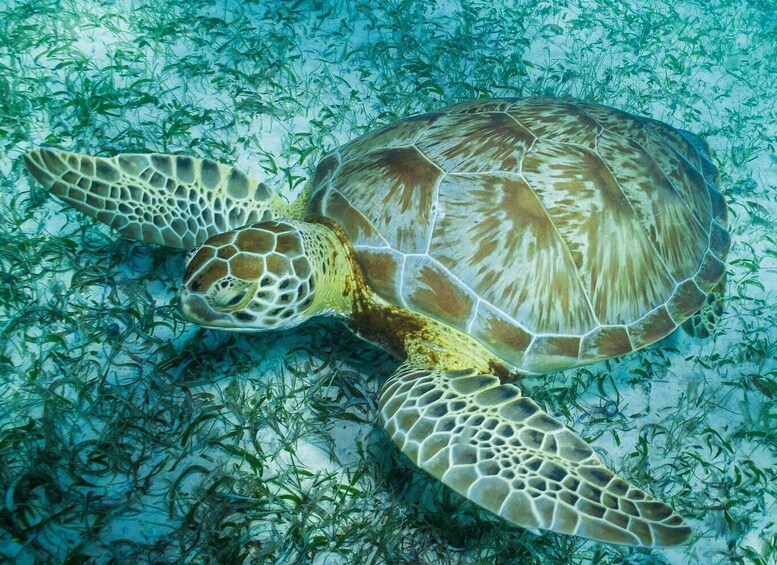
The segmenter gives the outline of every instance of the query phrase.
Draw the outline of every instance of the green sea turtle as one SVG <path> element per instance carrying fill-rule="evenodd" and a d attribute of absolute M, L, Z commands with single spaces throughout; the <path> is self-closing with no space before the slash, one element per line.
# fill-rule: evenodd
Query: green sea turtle
<path fill-rule="evenodd" d="M 686 541 L 691 530 L 676 512 L 605 468 L 590 446 L 523 394 L 515 383 L 521 375 L 546 373 L 623 355 L 656 342 L 696 315 L 695 328 L 704 333 L 715 318 L 715 286 L 721 286 L 729 243 L 726 206 L 706 144 L 692 133 L 596 104 L 545 98 L 478 100 L 411 117 L 369 133 L 323 157 L 299 201 L 288 205 L 265 185 L 226 165 L 185 156 L 123 154 L 108 159 L 39 148 L 25 156 L 30 172 L 61 199 L 134 239 L 191 250 L 178 300 L 184 317 L 206 327 L 251 332 L 293 327 L 318 314 L 339 317 L 361 337 L 388 350 L 403 361 L 380 391 L 380 413 L 388 435 L 415 464 L 474 502 L 514 524 L 620 544 L 667 546 Z"/>

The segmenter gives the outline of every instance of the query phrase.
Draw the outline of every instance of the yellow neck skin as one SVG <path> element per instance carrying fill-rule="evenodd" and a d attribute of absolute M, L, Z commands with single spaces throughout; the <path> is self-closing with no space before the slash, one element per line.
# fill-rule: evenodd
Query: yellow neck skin
<path fill-rule="evenodd" d="M 311 313 L 336 313 L 347 318 L 349 326 L 361 338 L 382 348 L 399 358 L 406 359 L 422 367 L 439 367 L 449 370 L 475 369 L 483 373 L 497 375 L 503 380 L 511 380 L 515 377 L 511 368 L 469 335 L 428 316 L 389 304 L 372 290 L 366 281 L 347 237 L 335 223 L 325 218 L 310 218 L 316 228 L 326 227 L 325 246 L 329 247 L 330 255 L 317 262 L 318 295 L 310 309 Z"/>

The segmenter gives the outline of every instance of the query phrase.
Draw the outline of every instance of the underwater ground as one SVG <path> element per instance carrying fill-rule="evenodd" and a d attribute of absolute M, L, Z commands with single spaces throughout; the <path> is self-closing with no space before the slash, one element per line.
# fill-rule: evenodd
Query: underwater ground
<path fill-rule="evenodd" d="M 630 563 L 777 563 L 777 228 L 777 17 L 771 0 L 682 0 L 294 1 L 213 2 L 46 0 L 0 2 L 0 559 L 16 563 Z M 130 241 L 49 197 L 24 170 L 20 155 L 40 144 L 102 155 L 134 151 L 186 153 L 231 163 L 294 198 L 321 154 L 378 125 L 468 98 L 537 95 L 575 96 L 655 117 L 708 139 L 730 207 L 732 235 L 725 316 L 713 337 L 702 341 L 680 333 L 624 359 L 523 381 L 527 393 L 589 441 L 610 468 L 671 503 L 691 523 L 695 534 L 685 546 L 656 551 L 611 546 L 553 534 L 534 535 L 490 516 L 412 468 L 386 439 L 375 418 L 378 386 L 397 364 L 388 356 L 356 340 L 335 322 L 317 322 L 287 333 L 247 336 L 202 330 L 183 321 L 174 305 L 185 254 Z"/>

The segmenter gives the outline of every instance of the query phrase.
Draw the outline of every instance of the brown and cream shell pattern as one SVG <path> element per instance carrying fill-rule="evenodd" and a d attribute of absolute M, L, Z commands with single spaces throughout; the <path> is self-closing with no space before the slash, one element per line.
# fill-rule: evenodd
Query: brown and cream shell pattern
<path fill-rule="evenodd" d="M 596 104 L 547 98 L 477 100 L 404 120 L 361 137 L 323 158 L 313 178 L 311 212 L 330 217 L 345 229 L 371 287 L 388 302 L 432 316 L 474 336 L 519 372 L 539 373 L 573 367 L 625 354 L 660 340 L 697 311 L 723 275 L 730 239 L 727 229 L 727 209 L 706 144 L 692 133 Z"/>

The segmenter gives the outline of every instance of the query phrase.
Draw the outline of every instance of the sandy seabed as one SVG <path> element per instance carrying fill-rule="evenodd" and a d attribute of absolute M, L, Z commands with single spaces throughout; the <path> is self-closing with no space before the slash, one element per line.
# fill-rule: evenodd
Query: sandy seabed
<path fill-rule="evenodd" d="M 14 562 L 177 563 L 769 563 L 777 560 L 775 423 L 777 386 L 777 16 L 768 1 L 476 1 L 120 2 L 0 0 L 0 501 L 0 558 Z M 669 502 L 691 523 L 695 533 L 686 545 L 665 550 L 620 548 L 553 534 L 534 535 L 491 518 L 409 467 L 376 425 L 377 390 L 396 362 L 349 336 L 336 322 L 316 322 L 296 331 L 259 337 L 204 331 L 183 322 L 174 307 L 185 255 L 126 240 L 52 199 L 24 171 L 20 156 L 40 144 L 100 155 L 139 151 L 194 154 L 233 164 L 292 199 L 300 192 L 320 155 L 376 126 L 477 96 L 573 96 L 653 117 L 701 135 L 708 141 L 729 203 L 732 234 L 726 312 L 713 338 L 701 341 L 679 334 L 627 358 L 525 381 L 526 392 L 590 442 L 610 468 Z"/>

